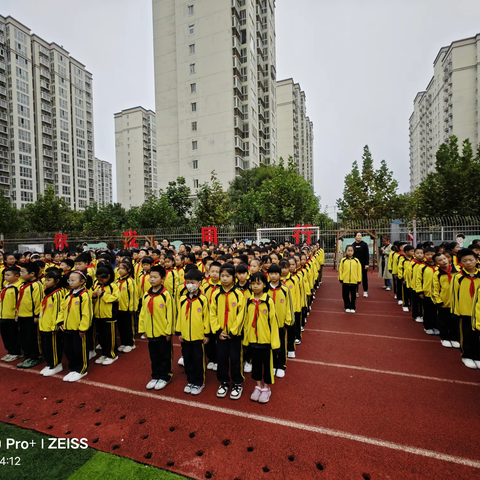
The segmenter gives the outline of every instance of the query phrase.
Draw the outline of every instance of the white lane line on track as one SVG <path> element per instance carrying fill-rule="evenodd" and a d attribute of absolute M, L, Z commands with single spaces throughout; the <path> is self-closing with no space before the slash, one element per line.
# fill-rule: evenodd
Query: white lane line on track
<path fill-rule="evenodd" d="M 413 319 L 406 314 L 405 315 L 389 314 L 390 313 L 381 314 L 363 313 L 356 311 L 355 315 L 374 317 L 389 318 L 397 318 L 410 319 L 413 323 Z M 316 308 L 312 308 L 312 312 L 322 313 L 335 314 L 349 316 L 352 315 L 347 313 L 344 310 L 334 311 L 321 310 Z"/>
<path fill-rule="evenodd" d="M 437 340 L 423 339 L 419 339 L 400 337 L 380 335 L 361 333 L 347 332 L 326 330 L 316 329 L 312 329 L 307 326 L 305 330 L 307 332 L 314 332 L 332 334 L 351 335 L 358 336 L 362 336 L 386 339 L 390 339 L 410 341 L 419 342 L 436 343 L 440 345 L 440 342 Z"/>
<path fill-rule="evenodd" d="M 289 421 L 279 418 L 249 413 L 202 403 L 181 399 L 153 393 L 137 391 L 122 387 L 81 379 L 79 383 L 112 391 L 160 400 L 171 403 L 186 406 L 237 417 L 244 419 L 244 418 L 269 424 L 282 426 L 343 439 L 403 452 L 438 460 L 449 462 L 469 467 L 480 469 L 480 461 L 419 448 L 355 434 L 333 429 L 315 426 L 297 422 Z M 17 370 L 16 367 L 8 365 L 0 365 L 1 367 L 12 370 Z M 22 372 L 40 374 L 40 371 L 22 370 Z M 55 378 L 62 379 L 62 375 L 54 375 Z"/>
<path fill-rule="evenodd" d="M 304 359 L 292 358 L 287 361 L 304 363 L 322 366 L 340 368 L 369 372 L 398 376 L 427 380 L 446 383 L 465 385 L 469 386 L 480 387 L 480 383 L 440 378 L 408 373 L 391 371 L 376 369 L 365 367 L 339 364 Z"/>
<path fill-rule="evenodd" d="M 379 303 L 386 303 L 390 304 L 394 306 L 398 306 L 397 302 L 398 301 L 392 298 L 392 301 L 376 300 L 369 296 L 367 301 L 366 299 L 365 302 L 376 304 Z M 326 301 L 343 302 L 343 298 L 337 298 L 329 297 L 331 298 L 325 297 L 320 297 L 321 301 Z M 362 299 L 362 305 L 363 303 L 363 298 L 365 298 L 361 295 L 358 299 Z"/>

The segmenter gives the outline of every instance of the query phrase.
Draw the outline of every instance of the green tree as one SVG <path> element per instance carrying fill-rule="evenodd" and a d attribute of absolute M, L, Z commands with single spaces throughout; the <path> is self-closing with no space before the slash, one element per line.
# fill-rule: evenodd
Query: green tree
<path fill-rule="evenodd" d="M 362 171 L 360 172 L 357 161 L 353 162 L 352 169 L 350 173 L 346 175 L 344 187 L 343 197 L 337 200 L 337 205 L 342 212 L 342 220 L 367 219 L 379 219 L 392 217 L 396 207 L 398 183 L 393 177 L 393 172 L 389 170 L 385 160 L 382 160 L 380 168 L 375 170 L 372 156 L 367 144 L 364 148 L 362 159 Z"/>
<path fill-rule="evenodd" d="M 152 195 L 139 207 L 133 207 L 128 213 L 128 225 L 125 225 L 125 228 L 134 229 L 150 229 L 176 226 L 180 221 L 174 208 L 169 202 L 166 196 L 159 197 Z"/>
<path fill-rule="evenodd" d="M 53 187 L 47 187 L 43 195 L 39 194 L 35 202 L 27 205 L 23 208 L 23 213 L 26 223 L 26 228 L 32 232 L 50 232 L 69 231 L 73 230 L 75 219 L 75 215 L 68 204 L 62 198 L 58 199 L 55 198 L 55 192 Z"/>
<path fill-rule="evenodd" d="M 218 180 L 216 173 L 212 170 L 211 177 L 211 181 L 202 183 L 197 191 L 198 202 L 195 209 L 195 215 L 197 222 L 203 226 L 214 225 L 222 225 L 228 223 L 230 214 L 229 209 L 229 199 L 227 193 L 223 191 L 222 186 Z"/>
<path fill-rule="evenodd" d="M 4 234 L 8 234 L 17 233 L 22 230 L 23 225 L 24 227 L 23 217 L 20 216 L 18 211 L 10 202 L 8 198 L 4 195 L 4 190 L 0 189 L 0 233 Z"/>
<path fill-rule="evenodd" d="M 86 233 L 121 231 L 127 224 L 127 215 L 125 210 L 120 203 L 104 205 L 95 204 L 86 207 L 78 223 L 78 229 Z"/>
<path fill-rule="evenodd" d="M 169 205 L 173 208 L 176 213 L 176 216 L 183 221 L 187 220 L 187 219 L 191 213 L 193 205 L 191 190 L 187 185 L 184 177 L 178 177 L 176 181 L 170 181 L 166 190 L 167 191 L 160 190 L 160 198 L 166 197 Z"/>

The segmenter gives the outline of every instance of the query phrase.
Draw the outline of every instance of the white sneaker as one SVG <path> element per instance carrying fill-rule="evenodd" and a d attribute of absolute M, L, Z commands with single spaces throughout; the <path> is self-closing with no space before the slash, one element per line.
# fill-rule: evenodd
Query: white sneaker
<path fill-rule="evenodd" d="M 409 312 L 409 308 L 404 306 L 403 307 L 403 312 L 407 312 L 408 313 Z"/>
<path fill-rule="evenodd" d="M 95 361 L 96 364 L 102 364 L 105 359 L 106 361 L 107 357 L 103 355 L 101 356 L 96 360 Z"/>
<path fill-rule="evenodd" d="M 213 366 L 213 371 L 217 371 L 218 367 L 218 363 L 214 363 Z"/>
<path fill-rule="evenodd" d="M 252 364 L 248 362 L 245 362 L 244 365 L 244 373 L 251 373 L 252 371 Z"/>
<path fill-rule="evenodd" d="M 474 369 L 478 369 L 476 362 L 472 359 L 466 358 L 462 358 L 462 362 L 465 363 L 463 364 L 469 368 Z"/>
<path fill-rule="evenodd" d="M 423 323 L 423 318 L 421 317 L 416 317 L 415 322 L 418 323 Z"/>
<path fill-rule="evenodd" d="M 144 334 L 142 334 L 140 338 L 145 340 L 146 339 L 147 339 L 146 335 Z"/>
<path fill-rule="evenodd" d="M 477 369 L 480 369 L 480 361 L 476 360 L 474 361 L 477 367 Z"/>
<path fill-rule="evenodd" d="M 391 291 L 391 289 L 392 288 L 388 287 L 387 286 L 386 291 Z"/>
<path fill-rule="evenodd" d="M 382 286 L 382 289 L 386 289 L 387 287 L 386 286 Z"/>
<path fill-rule="evenodd" d="M 457 349 L 461 348 L 461 346 L 459 342 L 455 341 L 451 341 L 452 346 L 453 348 L 457 348 Z"/>
<path fill-rule="evenodd" d="M 447 348 L 452 348 L 452 343 L 450 341 L 446 340 L 441 340 L 442 347 L 443 346 Z"/>
<path fill-rule="evenodd" d="M 276 372 L 275 376 L 278 378 L 282 378 L 285 377 L 285 370 L 281 369 L 277 369 Z"/>
<path fill-rule="evenodd" d="M 296 338 L 295 343 L 296 345 L 300 345 L 302 343 L 301 340 L 297 339 Z"/>
<path fill-rule="evenodd" d="M 192 384 L 187 384 L 184 388 L 184 393 L 189 394 L 190 394 L 194 385 Z"/>
<path fill-rule="evenodd" d="M 356 293 L 356 297 L 359 298 L 360 294 L 359 296 L 359 293 Z"/>
<path fill-rule="evenodd" d="M 226 397 L 227 393 L 228 393 L 229 385 L 228 383 L 221 383 L 217 391 L 217 396 L 218 398 L 222 398 Z"/>
<path fill-rule="evenodd" d="M 351 309 L 353 310 L 350 310 L 351 315 L 352 314 L 355 314 L 355 310 Z"/>
<path fill-rule="evenodd" d="M 438 329 L 434 328 L 433 330 L 435 335 L 439 335 L 440 333 L 440 331 Z"/>
<path fill-rule="evenodd" d="M 352 311 L 349 309 L 345 309 L 346 314 L 347 313 L 350 313 Z"/>
<path fill-rule="evenodd" d="M 39 373 L 43 375 L 47 370 L 50 370 L 50 367 L 48 366 L 44 367 Z M 3 360 L 7 357 L 10 357 L 10 355 L 6 355 L 8 356 L 2 358 L 3 361 L 10 361 L 8 360 Z"/>
<path fill-rule="evenodd" d="M 134 345 L 132 346 L 124 346 L 123 351 L 123 353 L 130 353 L 132 350 L 136 348 L 136 346 Z"/>
<path fill-rule="evenodd" d="M 191 393 L 191 394 L 195 396 L 201 393 L 205 386 L 205 384 L 200 385 L 202 386 L 192 386 Z"/>
<path fill-rule="evenodd" d="M 158 380 L 154 388 L 156 391 L 161 390 L 165 388 L 170 382 L 171 381 L 160 380 L 162 379 Z"/>
<path fill-rule="evenodd" d="M 207 370 L 213 370 L 214 366 L 214 363 L 213 362 L 209 362 L 207 365 Z"/>
<path fill-rule="evenodd" d="M 96 350 L 91 350 L 89 353 L 89 360 L 93 359 L 96 355 L 97 355 Z"/>
<path fill-rule="evenodd" d="M 63 381 L 68 382 L 69 380 L 72 376 L 72 375 L 76 373 L 76 372 L 71 371 L 73 372 L 71 372 L 69 373 L 63 377 Z"/>
<path fill-rule="evenodd" d="M 395 293 L 394 298 L 395 299 L 397 299 L 397 295 Z"/>
<path fill-rule="evenodd" d="M 364 292 L 363 295 L 363 297 L 367 298 L 368 296 L 368 292 Z"/>
<path fill-rule="evenodd" d="M 120 352 L 123 352 L 125 347 L 124 345 L 120 345 L 118 348 L 119 353 Z"/>
<path fill-rule="evenodd" d="M 243 391 L 243 388 L 241 384 L 234 384 L 231 391 L 230 398 L 230 399 L 235 400 L 236 400 L 240 399 Z"/>
<path fill-rule="evenodd" d="M 112 364 L 116 361 L 117 361 L 119 357 L 117 356 L 113 358 L 109 357 L 106 357 L 102 364 L 102 365 L 107 366 Z"/>
<path fill-rule="evenodd" d="M 158 380 L 157 379 L 153 379 L 146 385 L 146 389 L 149 390 L 155 389 L 154 388 Z"/>
<path fill-rule="evenodd" d="M 287 354 L 287 358 L 294 358 L 296 357 L 295 352 L 296 351 L 288 351 Z"/>
<path fill-rule="evenodd" d="M 277 369 L 274 368 L 273 370 L 273 374 L 275 377 Z"/>
<path fill-rule="evenodd" d="M 98 344 L 95 349 L 97 350 L 101 350 L 102 348 L 100 344 Z"/>
<path fill-rule="evenodd" d="M 178 365 L 180 366 L 184 366 L 184 360 L 183 356 L 181 356 L 178 361 Z"/>
<path fill-rule="evenodd" d="M 301 327 L 301 332 L 304 332 L 304 327 Z"/>
<path fill-rule="evenodd" d="M 48 368 L 43 374 L 44 377 L 48 377 L 61 372 L 62 370 L 63 372 L 63 366 L 61 363 L 56 366 L 57 367 L 52 368 Z"/>
<path fill-rule="evenodd" d="M 435 333 L 433 329 L 424 329 L 424 332 L 429 335 L 435 335 Z"/>
<path fill-rule="evenodd" d="M 71 383 L 75 382 L 81 379 L 86 376 L 88 372 L 86 372 L 83 374 L 81 374 L 77 372 L 73 372 L 73 374 L 69 379 L 68 381 Z"/>
<path fill-rule="evenodd" d="M 398 302 L 397 302 L 399 306 L 402 306 L 403 305 L 403 301 L 402 300 L 398 300 Z"/>

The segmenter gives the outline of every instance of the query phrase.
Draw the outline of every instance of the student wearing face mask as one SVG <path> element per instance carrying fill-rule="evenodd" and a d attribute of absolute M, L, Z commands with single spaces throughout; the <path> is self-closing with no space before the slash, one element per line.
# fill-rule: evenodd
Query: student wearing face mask
<path fill-rule="evenodd" d="M 182 354 L 184 361 L 185 373 L 187 377 L 187 384 L 184 389 L 185 394 L 199 395 L 204 388 L 205 384 L 205 373 L 206 369 L 205 360 L 205 345 L 209 342 L 209 338 L 211 331 L 209 307 L 208 299 L 201 292 L 200 287 L 203 277 L 202 273 L 197 268 L 192 268 L 185 272 L 185 287 L 179 301 L 177 310 L 178 312 L 175 328 L 175 334 L 179 336 L 182 348 Z"/>

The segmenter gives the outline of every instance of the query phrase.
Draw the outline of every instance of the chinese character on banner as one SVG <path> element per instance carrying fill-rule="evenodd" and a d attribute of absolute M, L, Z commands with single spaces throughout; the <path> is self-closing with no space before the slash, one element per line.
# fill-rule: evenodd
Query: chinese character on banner
<path fill-rule="evenodd" d="M 132 230 L 128 231 L 123 232 L 124 238 L 123 240 L 125 249 L 136 248 L 138 248 L 137 236 L 137 232 Z"/>
<path fill-rule="evenodd" d="M 300 241 L 300 235 L 304 235 L 303 234 L 307 235 L 307 239 L 306 242 L 309 246 L 311 243 L 311 236 L 314 232 L 310 230 L 303 230 L 306 228 L 314 226 L 312 225 L 301 225 L 297 224 L 297 225 L 294 229 L 295 233 L 292 236 L 295 241 L 295 244 L 299 245 Z"/>
<path fill-rule="evenodd" d="M 202 230 L 202 243 L 205 242 L 211 242 L 215 245 L 219 244 L 218 243 L 217 236 L 217 228 L 215 227 L 203 227 Z"/>
<path fill-rule="evenodd" d="M 56 233 L 55 236 L 54 242 L 56 250 L 63 250 L 68 247 L 67 239 L 67 235 L 66 234 Z"/>

